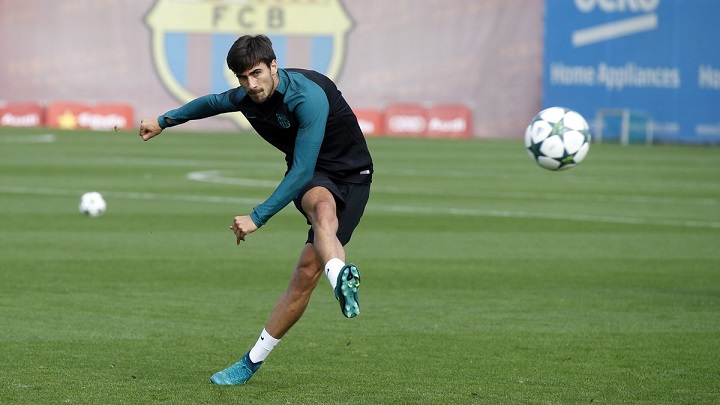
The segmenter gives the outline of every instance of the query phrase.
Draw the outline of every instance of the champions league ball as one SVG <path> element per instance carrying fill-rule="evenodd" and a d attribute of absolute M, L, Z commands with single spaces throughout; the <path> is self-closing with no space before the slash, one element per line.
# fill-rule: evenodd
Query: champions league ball
<path fill-rule="evenodd" d="M 577 165 L 585 158 L 589 150 L 591 138 L 588 123 L 578 112 L 562 107 L 551 107 L 542 111 L 535 116 L 527 127 L 525 135 L 525 145 L 529 155 L 540 167 L 555 171 L 568 169 Z"/>
<path fill-rule="evenodd" d="M 81 213 L 90 217 L 97 217 L 101 215 L 105 212 L 107 206 L 106 202 L 100 193 L 96 192 L 87 192 L 81 196 L 79 206 L 79 210 Z"/>

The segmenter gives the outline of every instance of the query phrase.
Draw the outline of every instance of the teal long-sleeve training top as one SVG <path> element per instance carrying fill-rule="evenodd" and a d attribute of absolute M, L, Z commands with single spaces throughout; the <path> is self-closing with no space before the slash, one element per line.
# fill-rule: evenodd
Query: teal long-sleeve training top
<path fill-rule="evenodd" d="M 241 111 L 258 134 L 271 144 L 284 153 L 288 169 L 284 178 L 267 200 L 255 207 L 250 215 L 255 224 L 260 227 L 295 198 L 312 179 L 314 173 L 318 172 L 341 182 L 360 184 L 370 183 L 373 171 L 372 160 L 356 117 L 336 86 L 329 78 L 315 71 L 299 69 L 278 69 L 279 83 L 273 95 L 262 104 L 255 104 L 241 86 L 219 94 L 212 94 L 200 97 L 174 110 L 169 111 L 157 118 L 162 129 L 191 121 L 229 112 Z"/>

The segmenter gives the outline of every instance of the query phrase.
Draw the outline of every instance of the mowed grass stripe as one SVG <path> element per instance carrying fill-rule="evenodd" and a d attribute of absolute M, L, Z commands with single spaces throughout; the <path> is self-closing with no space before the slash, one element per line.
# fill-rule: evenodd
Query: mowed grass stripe
<path fill-rule="evenodd" d="M 670 220 L 594 215 L 575 215 L 571 214 L 511 211 L 488 211 L 446 207 L 420 207 L 385 205 L 381 206 L 369 205 L 368 210 L 373 211 L 382 211 L 395 213 L 461 216 L 504 217 L 548 219 L 593 222 L 603 222 L 625 224 L 636 224 L 709 228 L 720 228 L 720 222 L 698 221 Z M 148 193 L 137 193 L 107 192 L 105 196 L 115 198 L 146 200 L 176 201 L 210 203 L 235 204 L 260 204 L 263 199 L 247 199 L 230 197 L 199 195 L 168 195 Z M 16 187 L 0 187 L 0 193 L 73 196 L 83 193 L 79 190 L 35 189 Z"/>

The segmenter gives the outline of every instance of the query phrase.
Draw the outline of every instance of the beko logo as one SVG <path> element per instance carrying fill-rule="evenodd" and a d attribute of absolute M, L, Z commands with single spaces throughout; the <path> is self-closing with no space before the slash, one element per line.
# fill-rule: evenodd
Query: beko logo
<path fill-rule="evenodd" d="M 654 30 L 658 28 L 658 17 L 656 11 L 660 4 L 661 0 L 574 0 L 576 8 L 583 13 L 590 13 L 598 10 L 606 14 L 633 13 L 643 13 L 639 15 L 636 14 L 630 17 L 607 23 L 574 31 L 572 35 L 572 43 L 574 47 L 580 47 Z"/>
<path fill-rule="evenodd" d="M 582 12 L 587 13 L 592 12 L 596 7 L 606 13 L 627 12 L 652 12 L 656 10 L 661 0 L 575 0 L 576 7 Z"/>

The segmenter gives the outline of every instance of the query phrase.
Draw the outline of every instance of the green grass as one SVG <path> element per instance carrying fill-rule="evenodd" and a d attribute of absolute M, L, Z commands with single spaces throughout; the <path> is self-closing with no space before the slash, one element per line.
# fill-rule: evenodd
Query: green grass
<path fill-rule="evenodd" d="M 327 282 L 321 282 L 304 317 L 286 336 L 251 382 L 241 387 L 217 387 L 207 383 L 211 374 L 235 362 L 256 340 L 273 305 L 285 287 L 306 234 L 304 220 L 289 206 L 238 248 L 229 227 L 233 215 L 245 214 L 267 197 L 283 172 L 283 157 L 255 135 L 169 132 L 145 144 L 133 133 L 0 129 L 0 403 L 23 404 L 54 403 L 97 404 L 123 403 L 398 404 L 484 403 L 489 404 L 720 404 L 720 148 L 595 145 L 580 167 L 556 174 L 534 166 L 518 141 L 456 141 L 370 138 L 376 166 L 375 184 L 366 216 L 346 251 L 363 273 L 362 314 L 354 320 L 343 319 Z M 76 212 L 81 192 L 99 190 L 108 200 L 108 213 L 94 220 Z M 205 181 L 188 180 L 190 172 Z"/>

